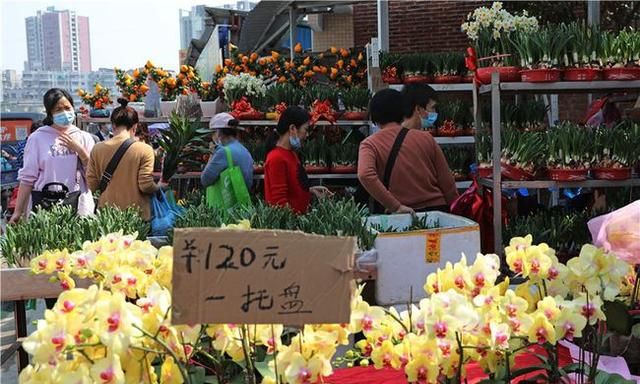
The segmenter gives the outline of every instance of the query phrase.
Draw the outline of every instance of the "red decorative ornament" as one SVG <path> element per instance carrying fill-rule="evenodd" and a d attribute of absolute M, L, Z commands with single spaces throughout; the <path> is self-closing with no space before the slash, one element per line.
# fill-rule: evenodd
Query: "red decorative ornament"
<path fill-rule="evenodd" d="M 465 65 L 468 70 L 473 73 L 474 81 L 478 87 L 482 83 L 478 80 L 476 72 L 478 68 L 477 59 L 476 53 L 474 47 L 468 47 L 466 51 L 465 60 Z"/>
<path fill-rule="evenodd" d="M 232 103 L 232 112 L 230 112 L 231 115 L 240 120 L 259 120 L 263 118 L 263 113 L 256 110 L 253 107 L 246 97 L 242 97 L 241 99 L 237 100 Z"/>
<path fill-rule="evenodd" d="M 311 118 L 310 122 L 312 126 L 317 122 L 321 120 L 325 120 L 331 122 L 329 123 L 335 124 L 336 120 L 336 113 L 333 108 L 329 100 L 319 101 L 321 100 L 315 100 L 311 107 Z"/>
<path fill-rule="evenodd" d="M 276 105 L 274 109 L 275 109 L 276 117 L 277 115 L 276 120 L 279 120 L 280 117 L 288 107 L 288 105 L 284 102 L 280 102 L 280 103 Z"/>

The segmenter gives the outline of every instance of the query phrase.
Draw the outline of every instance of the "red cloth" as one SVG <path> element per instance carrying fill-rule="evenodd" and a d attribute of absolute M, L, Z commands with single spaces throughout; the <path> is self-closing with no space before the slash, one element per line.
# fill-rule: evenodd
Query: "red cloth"
<path fill-rule="evenodd" d="M 308 188 L 302 184 L 301 179 L 303 172 L 301 163 L 297 155 L 294 151 L 286 149 L 280 147 L 276 147 L 268 153 L 264 167 L 265 183 L 265 199 L 270 205 L 284 206 L 289 205 L 295 212 L 299 214 L 307 212 L 311 199 L 311 195 Z"/>
<path fill-rule="evenodd" d="M 335 371 L 333 375 L 325 379 L 323 383 L 330 384 L 403 384 L 407 382 L 404 371 L 390 368 L 386 368 L 378 370 L 371 366 L 367 367 L 357 367 L 346 369 L 339 369 Z M 545 350 L 538 346 L 533 346 L 529 351 L 516 356 L 516 366 L 513 370 L 541 364 L 535 353 L 547 356 Z M 467 382 L 470 384 L 475 384 L 488 377 L 477 363 L 467 364 Z M 559 347 L 559 361 L 561 366 L 565 366 L 573 363 L 568 349 L 560 345 Z M 543 372 L 544 371 L 538 371 L 523 375 L 517 379 L 510 381 L 513 383 L 518 383 L 524 379 L 531 378 Z"/>

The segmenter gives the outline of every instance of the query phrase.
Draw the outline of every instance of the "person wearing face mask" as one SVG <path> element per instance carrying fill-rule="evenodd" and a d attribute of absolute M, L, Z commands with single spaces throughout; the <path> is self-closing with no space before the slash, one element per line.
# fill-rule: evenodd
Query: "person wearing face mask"
<path fill-rule="evenodd" d="M 380 127 L 380 131 L 370 136 L 360 144 L 358 162 L 358 179 L 366 190 L 381 206 L 376 209 L 377 213 L 411 213 L 435 210 L 449 212 L 449 206 L 458 195 L 455 182 L 442 151 L 430 133 L 422 130 L 425 125 L 432 124 L 437 118 L 435 111 L 435 92 L 427 85 L 417 84 L 405 86 L 402 93 L 389 89 L 377 92 L 370 101 L 369 110 L 372 121 Z"/>
<path fill-rule="evenodd" d="M 120 106 L 114 109 L 110 117 L 113 128 L 113 138 L 96 144 L 92 151 L 87 172 L 87 177 L 89 188 L 100 193 L 98 207 L 113 206 L 123 209 L 130 207 L 137 207 L 143 219 L 149 221 L 151 217 L 151 196 L 160 189 L 168 186 L 164 183 L 156 184 L 153 177 L 154 153 L 151 146 L 135 139 L 139 120 L 137 112 L 132 108 L 127 106 L 128 100 L 119 97 L 118 102 Z"/>
<path fill-rule="evenodd" d="M 9 222 L 15 223 L 31 211 L 31 198 L 32 192 L 41 191 L 48 183 L 60 183 L 65 185 L 69 192 L 81 191 L 78 201 L 77 212 L 80 216 L 94 213 L 94 201 L 85 179 L 85 170 L 89 160 L 89 155 L 95 143 L 91 135 L 81 130 L 74 125 L 75 115 L 72 96 L 66 90 L 54 88 L 47 91 L 42 99 L 47 115 L 43 122 L 43 126 L 29 136 L 24 151 L 23 167 L 19 170 L 18 177 L 20 182 L 18 195 L 14 212 Z"/>
<path fill-rule="evenodd" d="M 205 188 L 216 183 L 221 173 L 229 166 L 224 147 L 229 148 L 233 164 L 239 167 L 243 175 L 247 190 L 251 189 L 253 182 L 253 159 L 250 153 L 239 141 L 237 137 L 239 132 L 244 130 L 239 124 L 238 120 L 228 113 L 219 113 L 212 118 L 209 125 L 212 130 L 215 130 L 214 139 L 215 146 L 213 152 L 204 170 L 201 175 L 201 183 Z"/>
<path fill-rule="evenodd" d="M 267 149 L 267 155 L 264 168 L 265 180 L 265 199 L 269 204 L 277 206 L 288 206 L 298 214 L 306 213 L 310 207 L 312 193 L 319 199 L 334 195 L 326 187 L 318 186 L 311 187 L 306 173 L 297 152 L 301 147 L 309 125 L 310 115 L 306 110 L 297 106 L 290 106 L 282 113 Z"/>

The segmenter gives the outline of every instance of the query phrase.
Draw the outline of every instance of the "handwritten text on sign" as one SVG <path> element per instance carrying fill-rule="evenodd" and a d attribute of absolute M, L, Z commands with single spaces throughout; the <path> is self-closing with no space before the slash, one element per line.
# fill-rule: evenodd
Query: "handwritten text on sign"
<path fill-rule="evenodd" d="M 173 313 L 172 320 L 173 324 L 230 323 L 263 324 L 273 323 L 296 324 L 325 323 L 349 323 L 352 269 L 355 246 L 355 238 L 324 237 L 296 232 L 251 230 L 247 231 L 204 228 L 175 229 L 174 242 L 173 289 L 172 293 Z"/>

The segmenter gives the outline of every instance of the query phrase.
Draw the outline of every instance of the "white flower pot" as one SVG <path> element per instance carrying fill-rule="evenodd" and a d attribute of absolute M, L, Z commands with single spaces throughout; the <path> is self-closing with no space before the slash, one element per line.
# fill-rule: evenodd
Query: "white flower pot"
<path fill-rule="evenodd" d="M 177 103 L 176 101 L 160 101 L 160 108 L 161 116 L 167 117 L 171 115 L 172 112 L 176 109 Z"/>
<path fill-rule="evenodd" d="M 218 103 L 215 101 L 201 101 L 200 104 L 202 112 L 203 117 L 212 117 L 218 113 Z"/>
<path fill-rule="evenodd" d="M 130 102 L 129 101 L 128 106 L 132 108 L 137 112 L 139 116 L 143 116 L 144 115 L 145 107 L 145 103 L 143 102 Z"/>

